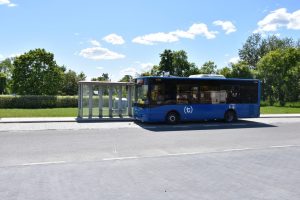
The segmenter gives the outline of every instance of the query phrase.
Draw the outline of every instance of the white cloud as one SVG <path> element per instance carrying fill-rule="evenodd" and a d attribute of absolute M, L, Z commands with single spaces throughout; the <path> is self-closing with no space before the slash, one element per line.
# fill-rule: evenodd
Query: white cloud
<path fill-rule="evenodd" d="M 240 58 L 238 57 L 233 57 L 229 59 L 229 63 L 231 63 L 235 64 L 239 62 L 240 60 Z"/>
<path fill-rule="evenodd" d="M 10 0 L 0 0 L 0 5 L 6 5 L 10 7 L 14 7 L 18 5 L 17 4 L 11 3 Z"/>
<path fill-rule="evenodd" d="M 192 34 L 196 36 L 197 35 L 201 35 L 207 38 L 208 39 L 212 39 L 216 37 L 216 34 L 219 32 L 213 31 L 209 31 L 207 25 L 203 23 L 199 23 L 201 24 L 194 24 L 189 28 L 188 33 Z"/>
<path fill-rule="evenodd" d="M 4 60 L 4 57 L 1 53 L 0 56 L 0 61 Z"/>
<path fill-rule="evenodd" d="M 116 34 L 113 33 L 113 34 L 108 35 L 103 38 L 103 40 L 114 45 L 121 45 L 125 43 L 124 39 L 122 38 L 123 37 Z"/>
<path fill-rule="evenodd" d="M 101 70 L 105 68 L 102 67 L 96 67 L 96 69 Z"/>
<path fill-rule="evenodd" d="M 175 30 L 177 31 L 171 32 L 169 33 L 180 38 L 184 38 L 193 39 L 195 38 L 195 35 L 191 33 L 190 33 L 187 31 L 179 30 Z"/>
<path fill-rule="evenodd" d="M 81 50 L 82 51 L 78 54 L 81 56 L 88 59 L 97 60 L 111 60 L 125 58 L 125 55 L 114 52 L 109 50 L 105 48 L 99 47 L 90 47 L 92 48 L 88 48 Z"/>
<path fill-rule="evenodd" d="M 223 30 L 224 30 L 226 34 L 230 34 L 231 33 L 236 32 L 237 29 L 236 28 L 232 22 L 230 21 L 226 21 L 216 20 L 218 21 L 214 21 L 213 24 L 217 26 L 221 26 Z"/>
<path fill-rule="evenodd" d="M 151 70 L 154 65 L 153 63 L 140 63 L 143 73 L 144 72 Z"/>
<path fill-rule="evenodd" d="M 161 32 L 148 34 L 143 36 L 139 36 L 133 39 L 132 42 L 140 44 L 149 45 L 153 45 L 159 43 L 159 42 L 164 43 L 168 43 L 175 42 L 179 41 L 180 38 L 194 39 L 197 35 L 200 35 L 208 39 L 212 39 L 216 37 L 216 34 L 219 32 L 213 31 L 209 31 L 207 25 L 203 23 L 199 23 L 197 24 L 193 24 L 187 31 L 181 30 L 172 31 L 167 33 Z"/>
<path fill-rule="evenodd" d="M 164 33 L 161 32 L 157 33 L 150 34 L 143 36 L 139 36 L 133 39 L 132 41 L 135 43 L 137 43 L 147 45 L 153 45 L 158 42 L 165 42 L 163 43 L 169 42 L 169 43 L 178 41 L 179 39 L 178 37 L 170 33 Z"/>
<path fill-rule="evenodd" d="M 11 2 L 8 0 L 0 0 L 0 5 L 5 4 L 9 4 Z"/>
<path fill-rule="evenodd" d="M 125 69 L 124 69 L 120 71 L 120 76 L 122 77 L 126 75 L 130 75 L 134 77 L 136 77 L 138 73 L 137 69 L 133 68 L 134 67 L 130 67 Z"/>
<path fill-rule="evenodd" d="M 96 40 L 90 40 L 89 43 L 90 41 L 91 45 L 98 47 L 102 46 L 101 45 L 100 42 L 99 42 Z"/>
<path fill-rule="evenodd" d="M 130 75 L 134 77 L 134 78 L 139 76 L 141 74 L 147 71 L 151 70 L 154 64 L 149 62 L 147 63 L 143 63 L 139 61 L 136 61 L 137 66 L 135 67 L 129 67 L 124 69 L 119 72 L 119 77 L 120 77 L 119 79 L 125 76 L 126 75 Z"/>
<path fill-rule="evenodd" d="M 258 24 L 258 28 L 254 31 L 254 33 L 258 33 L 273 32 L 278 30 L 279 28 L 284 27 L 288 29 L 296 30 L 300 30 L 300 10 L 298 10 L 292 13 L 288 13 L 286 8 L 281 8 L 274 11 L 273 11 L 256 24 Z"/>
<path fill-rule="evenodd" d="M 144 72 L 151 70 L 154 65 L 154 64 L 149 62 L 147 63 L 143 63 L 139 61 L 135 61 L 135 63 L 139 65 L 137 68 L 141 70 L 139 70 L 141 73 Z"/>
<path fill-rule="evenodd" d="M 18 4 L 11 3 L 7 5 L 10 7 L 16 7 L 17 5 Z"/>

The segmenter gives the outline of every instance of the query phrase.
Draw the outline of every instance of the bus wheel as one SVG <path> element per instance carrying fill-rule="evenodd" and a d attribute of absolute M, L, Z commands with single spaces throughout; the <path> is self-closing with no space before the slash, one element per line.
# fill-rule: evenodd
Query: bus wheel
<path fill-rule="evenodd" d="M 178 113 L 174 112 L 169 112 L 166 117 L 166 122 L 169 124 L 174 124 L 178 123 L 179 119 L 179 117 Z"/>
<path fill-rule="evenodd" d="M 224 116 L 225 123 L 226 122 L 233 122 L 237 120 L 236 114 L 235 111 L 231 110 L 230 110 L 226 111 L 226 112 Z"/>

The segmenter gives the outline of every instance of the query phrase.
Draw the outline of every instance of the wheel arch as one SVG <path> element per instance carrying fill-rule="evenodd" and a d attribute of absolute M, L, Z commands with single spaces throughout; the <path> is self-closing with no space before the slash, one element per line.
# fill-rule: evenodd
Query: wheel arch
<path fill-rule="evenodd" d="M 234 115 L 234 120 L 232 121 L 236 121 L 238 118 L 238 114 L 236 110 L 232 108 L 227 109 L 224 113 L 224 118 L 226 121 L 226 116 L 228 112 L 232 112 Z"/>
<path fill-rule="evenodd" d="M 178 117 L 178 121 L 182 120 L 181 119 L 181 116 L 179 111 L 175 109 L 171 109 L 173 110 L 168 110 L 165 114 L 165 120 L 167 118 L 170 113 L 176 113 Z"/>

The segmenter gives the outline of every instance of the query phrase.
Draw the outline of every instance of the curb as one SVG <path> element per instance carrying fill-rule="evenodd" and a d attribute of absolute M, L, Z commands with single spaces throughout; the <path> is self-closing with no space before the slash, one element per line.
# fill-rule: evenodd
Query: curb
<path fill-rule="evenodd" d="M 67 122 L 88 123 L 93 123 L 98 122 L 96 123 L 107 122 L 123 122 L 134 121 L 134 118 L 130 117 L 118 118 L 120 117 L 110 118 L 111 117 L 95 118 L 91 119 L 87 118 L 82 118 L 64 117 L 58 118 L 60 117 L 55 117 L 51 118 L 51 117 L 46 118 L 41 117 L 39 118 L 0 118 L 0 124 L 9 123 L 60 123 Z M 261 114 L 259 118 L 300 118 L 300 114 Z"/>
<path fill-rule="evenodd" d="M 0 124 L 9 123 L 58 123 L 71 122 L 84 123 L 103 122 L 119 122 L 134 121 L 134 119 L 132 118 L 127 117 L 125 118 L 110 118 L 106 117 L 108 118 L 98 118 L 92 119 L 86 118 L 82 119 L 78 118 L 0 118 Z"/>

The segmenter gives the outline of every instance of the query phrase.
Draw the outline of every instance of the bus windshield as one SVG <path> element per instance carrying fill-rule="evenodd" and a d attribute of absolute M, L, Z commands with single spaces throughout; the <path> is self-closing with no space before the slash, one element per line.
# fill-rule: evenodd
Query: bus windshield
<path fill-rule="evenodd" d="M 137 105 L 142 105 L 149 104 L 148 95 L 148 85 L 144 83 L 143 79 L 138 79 L 137 81 L 136 90 L 135 94 L 136 100 Z"/>

